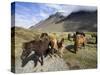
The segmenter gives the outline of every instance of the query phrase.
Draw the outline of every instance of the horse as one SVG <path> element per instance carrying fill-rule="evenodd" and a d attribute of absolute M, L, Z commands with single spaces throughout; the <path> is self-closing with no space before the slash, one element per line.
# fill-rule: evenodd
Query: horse
<path fill-rule="evenodd" d="M 56 34 L 54 33 L 49 35 L 50 40 L 51 52 L 53 54 L 55 54 L 58 50 L 57 41 Z"/>
<path fill-rule="evenodd" d="M 74 42 L 74 46 L 75 54 L 77 50 L 78 52 L 78 48 L 82 47 L 81 46 L 85 47 L 86 41 L 86 39 L 85 34 L 81 33 L 76 33 Z"/>
<path fill-rule="evenodd" d="M 68 33 L 68 40 L 71 41 L 72 39 L 70 38 L 74 38 L 74 35 L 76 34 L 72 33 Z"/>
<path fill-rule="evenodd" d="M 49 34 L 45 34 L 44 36 L 44 32 L 41 36 L 41 39 L 39 40 L 33 40 L 29 42 L 24 43 L 23 46 L 23 51 L 21 57 L 22 60 L 26 59 L 30 54 L 33 50 L 36 56 L 37 60 L 39 60 L 40 64 L 41 62 L 41 66 L 42 66 L 44 62 L 43 61 L 43 56 L 49 48 L 50 41 L 48 35 Z M 38 59 L 41 58 L 41 60 Z M 48 38 L 47 39 L 47 37 L 48 37 Z"/>
<path fill-rule="evenodd" d="M 77 36 L 79 34 L 84 36 L 85 38 L 85 33 L 83 32 L 77 31 L 76 34 Z"/>
<path fill-rule="evenodd" d="M 64 47 L 65 49 L 64 42 L 64 38 L 62 38 L 60 42 L 57 42 L 58 48 L 58 53 L 61 58 L 64 54 Z"/>

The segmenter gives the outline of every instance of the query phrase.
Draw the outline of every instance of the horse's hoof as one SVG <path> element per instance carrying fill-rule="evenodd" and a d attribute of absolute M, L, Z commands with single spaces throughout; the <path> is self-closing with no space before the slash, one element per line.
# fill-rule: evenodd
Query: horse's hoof
<path fill-rule="evenodd" d="M 41 63 L 41 66 L 43 66 L 43 63 Z"/>
<path fill-rule="evenodd" d="M 73 52 L 76 54 L 77 51 Z"/>

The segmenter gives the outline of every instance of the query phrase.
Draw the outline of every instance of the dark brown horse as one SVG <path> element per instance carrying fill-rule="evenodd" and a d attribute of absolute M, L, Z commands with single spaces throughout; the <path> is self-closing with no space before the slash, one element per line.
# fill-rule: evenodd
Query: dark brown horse
<path fill-rule="evenodd" d="M 41 64 L 42 66 L 43 64 L 43 55 L 45 54 L 49 47 L 50 41 L 48 35 L 43 33 L 41 36 L 41 39 L 39 40 L 35 40 L 28 42 L 24 43 L 23 46 L 23 51 L 21 57 L 22 60 L 26 59 L 30 54 L 33 50 L 34 51 L 37 59 L 38 59 Z M 40 61 L 39 59 L 40 57 L 41 59 Z"/>
<path fill-rule="evenodd" d="M 78 31 L 77 30 L 76 35 L 80 34 L 78 35 L 83 35 L 85 38 L 85 33 L 83 32 Z"/>
<path fill-rule="evenodd" d="M 83 47 L 81 46 L 85 47 L 86 42 L 86 38 L 84 33 L 78 33 L 76 32 L 74 43 L 75 54 L 77 50 L 78 52 L 78 48 Z"/>

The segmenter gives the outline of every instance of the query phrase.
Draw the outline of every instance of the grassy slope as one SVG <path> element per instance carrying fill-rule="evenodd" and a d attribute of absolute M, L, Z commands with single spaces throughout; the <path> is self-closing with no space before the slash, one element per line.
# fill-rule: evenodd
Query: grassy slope
<path fill-rule="evenodd" d="M 27 29 L 23 29 L 23 28 L 16 27 L 15 30 L 15 53 L 16 57 L 20 55 L 22 51 L 22 45 L 23 43 L 31 40 L 38 39 L 39 32 L 38 34 L 37 31 L 34 32 Z M 12 38 L 13 40 L 14 36 L 12 36 Z M 14 46 L 13 44 L 12 46 Z M 13 30 L 12 31 L 13 33 Z"/>
<path fill-rule="evenodd" d="M 80 49 L 79 50 L 77 53 L 78 54 L 71 53 L 73 52 L 68 51 L 68 49 L 65 49 L 64 55 L 63 58 L 66 62 L 66 65 L 67 63 L 70 67 L 70 69 L 78 69 L 82 68 L 80 69 L 91 68 L 96 68 L 97 66 L 97 51 L 96 44 L 87 44 L 85 50 L 84 48 Z M 15 54 L 16 58 L 20 59 L 19 58 L 20 54 L 21 56 L 22 50 L 22 44 L 27 41 L 34 40 L 32 39 L 36 39 L 38 38 L 40 33 L 42 32 L 38 31 L 33 31 L 26 29 L 20 28 L 16 27 L 18 28 L 15 28 Z M 65 38 L 65 44 L 66 46 L 71 45 L 73 45 L 73 42 L 72 41 L 68 41 L 67 38 L 67 34 L 69 33 L 65 32 L 56 32 L 57 36 L 57 38 L 58 40 L 63 37 Z M 89 39 L 90 38 L 90 34 L 92 33 L 86 33 L 86 35 Z M 95 40 L 96 39 L 91 40 L 94 42 Z"/>
<path fill-rule="evenodd" d="M 71 52 L 67 49 L 65 49 L 65 52 L 63 57 L 65 60 L 68 65 L 69 63 L 70 69 L 81 69 L 79 68 L 83 69 L 96 68 L 97 66 L 97 45 L 95 44 L 86 44 L 85 48 L 83 48 L 79 49 L 77 53 L 75 54 Z M 85 33 L 87 38 L 88 40 L 89 38 L 89 42 L 91 42 L 95 43 L 95 38 L 91 38 L 91 34 L 95 32 L 90 33 L 92 32 L 87 32 Z M 74 43 L 67 40 L 66 41 L 65 43 L 68 45 L 73 45 Z"/>

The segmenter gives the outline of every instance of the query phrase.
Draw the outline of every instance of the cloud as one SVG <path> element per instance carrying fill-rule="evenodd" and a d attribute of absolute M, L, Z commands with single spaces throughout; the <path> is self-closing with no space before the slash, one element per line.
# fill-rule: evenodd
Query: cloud
<path fill-rule="evenodd" d="M 26 15 L 16 14 L 15 17 L 16 15 L 15 20 L 15 26 L 24 27 L 25 28 L 29 28 L 29 27 L 34 25 L 34 24 L 38 23 L 38 18 L 34 17 L 35 16 L 29 17 L 29 15 Z"/>
<path fill-rule="evenodd" d="M 96 11 L 97 9 L 97 7 L 93 6 L 80 6 L 79 5 L 78 10 L 90 11 Z"/>
<path fill-rule="evenodd" d="M 93 11 L 97 10 L 97 7 L 91 6 L 84 6 L 74 5 L 70 5 L 56 4 L 44 4 L 50 8 L 52 8 L 56 10 L 58 12 L 62 12 L 62 15 L 67 16 L 71 13 L 73 12 L 82 11 L 80 10 L 85 11 Z"/>

